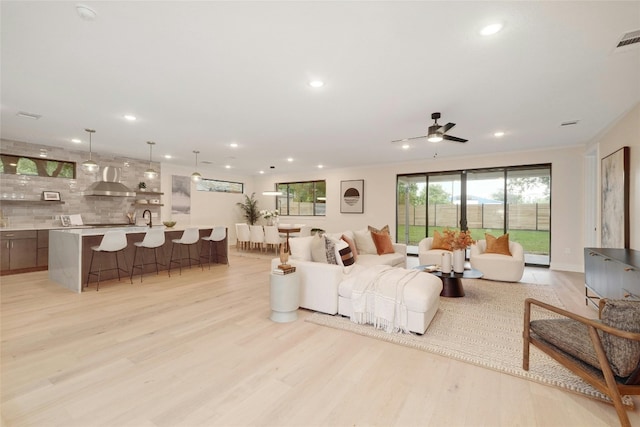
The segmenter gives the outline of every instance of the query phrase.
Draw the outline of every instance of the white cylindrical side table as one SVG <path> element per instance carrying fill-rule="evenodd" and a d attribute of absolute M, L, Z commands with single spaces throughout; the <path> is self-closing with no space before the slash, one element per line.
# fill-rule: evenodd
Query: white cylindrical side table
<path fill-rule="evenodd" d="M 293 272 L 285 275 L 270 273 L 270 303 L 272 311 L 270 318 L 272 321 L 281 323 L 295 321 L 297 318 L 297 310 L 299 307 L 299 296 L 300 290 L 299 277 L 297 272 Z"/>

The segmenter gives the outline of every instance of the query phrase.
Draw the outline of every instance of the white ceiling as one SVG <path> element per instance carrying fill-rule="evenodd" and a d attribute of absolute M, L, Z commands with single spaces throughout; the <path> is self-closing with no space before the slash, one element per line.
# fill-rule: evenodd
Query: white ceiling
<path fill-rule="evenodd" d="M 194 150 L 200 150 L 199 160 L 213 162 L 200 168 L 211 173 L 229 163 L 237 174 L 255 174 L 274 165 L 279 173 L 308 170 L 321 163 L 329 168 L 376 164 L 442 157 L 586 144 L 640 101 L 640 48 L 613 53 L 623 33 L 640 29 L 640 2 L 265 2 L 83 2 L 98 13 L 95 21 L 82 20 L 76 12 L 75 2 L 1 2 L 1 138 L 88 151 L 86 128 L 94 128 L 93 150 L 148 160 L 148 140 L 155 140 L 154 162 L 166 153 L 174 156 L 170 163 L 194 165 Z M 425 134 L 435 111 L 443 113 L 440 123 L 457 122 L 449 134 L 469 139 L 466 144 L 420 140 L 408 151 L 389 141 Z M 505 22 L 504 30 L 488 38 L 478 35 L 479 28 L 494 21 Z M 38 121 L 16 116 L 19 111 L 43 115 Z M 307 84 L 310 79 L 323 79 L 325 87 L 316 90 Z M 561 127 L 561 122 L 579 120 L 577 126 Z M 124 114 L 134 114 L 139 120 L 127 123 Z M 501 140 L 492 135 L 499 129 L 507 133 Z M 83 144 L 70 143 L 71 138 L 82 138 Z M 227 145 L 233 141 L 240 145 L 234 150 Z"/>

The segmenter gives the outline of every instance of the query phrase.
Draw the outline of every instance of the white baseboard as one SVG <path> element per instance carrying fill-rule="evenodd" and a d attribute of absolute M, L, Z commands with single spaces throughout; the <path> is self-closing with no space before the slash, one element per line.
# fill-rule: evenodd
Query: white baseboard
<path fill-rule="evenodd" d="M 575 272 L 584 273 L 584 265 L 582 264 L 571 264 L 553 263 L 553 261 L 550 265 L 550 270 L 562 271 Z"/>

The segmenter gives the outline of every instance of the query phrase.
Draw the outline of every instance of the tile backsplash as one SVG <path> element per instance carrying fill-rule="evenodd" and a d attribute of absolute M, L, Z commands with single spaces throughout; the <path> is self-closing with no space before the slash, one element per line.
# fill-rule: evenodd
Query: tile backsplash
<path fill-rule="evenodd" d="M 69 150 L 62 148 L 2 139 L 0 143 L 0 153 L 31 157 L 39 157 L 45 149 L 48 159 L 76 162 L 76 179 L 0 174 L 0 211 L 2 219 L 0 223 L 8 227 L 42 227 L 61 226 L 59 215 L 81 214 L 84 223 L 128 223 L 127 213 L 136 211 L 138 218 L 144 209 L 149 207 L 157 216 L 160 222 L 160 207 L 133 206 L 135 198 L 127 197 L 85 196 L 80 195 L 91 183 L 101 179 L 101 173 L 87 174 L 81 170 L 81 163 L 88 158 L 89 152 Z M 138 182 L 146 181 L 148 191 L 159 190 L 160 184 L 161 168 L 159 163 L 152 163 L 154 169 L 160 172 L 157 178 L 150 180 L 144 178 L 144 172 L 149 166 L 149 161 L 92 153 L 92 159 L 101 166 L 112 166 L 121 168 L 121 182 L 134 191 L 138 191 Z M 59 192 L 63 203 L 31 203 L 27 202 L 41 200 L 43 190 Z"/>

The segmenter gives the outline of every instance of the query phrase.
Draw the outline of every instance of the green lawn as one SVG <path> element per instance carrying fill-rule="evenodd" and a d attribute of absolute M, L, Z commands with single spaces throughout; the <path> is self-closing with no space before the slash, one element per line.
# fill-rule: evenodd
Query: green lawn
<path fill-rule="evenodd" d="M 533 254 L 539 254 L 548 255 L 550 242 L 549 231 L 509 230 L 509 237 L 510 240 L 520 243 L 523 247 L 526 253 Z M 425 226 L 410 226 L 409 231 L 409 245 L 417 245 L 425 236 Z M 484 232 L 488 233 L 498 237 L 503 234 L 501 230 L 479 229 L 471 229 L 472 237 L 477 240 L 484 239 Z M 398 242 L 404 242 L 405 225 L 398 225 Z M 429 236 L 433 235 L 433 230 L 443 231 L 443 227 L 429 227 Z"/>

